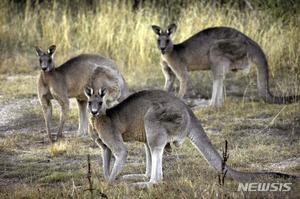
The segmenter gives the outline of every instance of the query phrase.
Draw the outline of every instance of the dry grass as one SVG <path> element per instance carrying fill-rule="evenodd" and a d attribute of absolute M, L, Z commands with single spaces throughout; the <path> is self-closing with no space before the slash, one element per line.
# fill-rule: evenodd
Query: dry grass
<path fill-rule="evenodd" d="M 45 128 L 41 113 L 40 106 L 34 106 L 27 104 L 28 100 L 36 101 L 37 96 L 31 96 L 24 98 L 17 97 L 10 100 L 10 96 L 5 95 L 1 103 L 4 107 L 8 106 L 7 102 L 20 105 L 26 112 L 21 113 L 16 119 L 1 128 L 0 146 L 1 152 L 0 177 L 0 198 L 86 198 L 90 197 L 90 192 L 84 190 L 89 188 L 87 176 L 87 154 L 91 154 L 92 177 L 95 199 L 101 196 L 100 192 L 111 198 L 220 198 L 224 197 L 235 198 L 250 198 L 254 197 L 281 198 L 287 197 L 294 198 L 299 197 L 298 189 L 299 181 L 279 180 L 280 183 L 293 182 L 290 192 L 237 192 L 238 182 L 225 178 L 225 191 L 219 185 L 216 173 L 206 162 L 193 145 L 188 141 L 180 148 L 175 148 L 172 154 L 166 153 L 163 160 L 164 184 L 150 189 L 139 189 L 128 186 L 132 181 L 126 181 L 116 180 L 114 187 L 109 185 L 103 176 L 101 150 L 87 137 L 77 137 L 76 130 L 78 124 L 77 117 L 76 103 L 72 103 L 68 122 L 65 126 L 65 139 L 52 145 L 47 144 L 43 142 L 46 138 Z M 228 97 L 225 105 L 219 108 L 208 108 L 194 111 L 215 146 L 221 151 L 224 145 L 224 139 L 228 140 L 230 157 L 228 163 L 231 167 L 244 171 L 277 171 L 300 176 L 299 157 L 300 152 L 299 141 L 300 131 L 299 108 L 298 104 L 288 105 L 270 105 L 263 102 L 246 101 L 242 103 L 242 97 Z M 135 143 L 127 143 L 129 155 L 120 175 L 145 172 L 145 154 L 143 144 Z M 14 82 L 4 79 L 5 85 L 12 88 Z M 264 179 L 256 182 L 278 182 L 278 180 Z M 56 109 L 54 116 L 56 123 L 60 112 Z M 32 78 L 28 83 L 33 88 L 36 82 Z M 32 116 L 39 117 L 32 126 Z M 290 158 L 299 158 L 295 165 Z M 285 165 L 284 169 L 274 166 L 277 164 Z M 12 107 L 10 111 L 15 111 L 16 107 Z M 29 92 L 24 89 L 24 93 Z M 22 91 L 17 95 L 22 95 Z"/>
<path fill-rule="evenodd" d="M 76 3 L 64 6 L 54 2 L 48 5 L 42 4 L 31 4 L 29 0 L 24 12 L 18 12 L 19 8 L 10 8 L 7 1 L 2 1 L 1 5 L 3 18 L 0 22 L 1 52 L 1 61 L 0 73 L 16 74 L 21 73 L 31 73 L 36 70 L 37 63 L 37 57 L 34 50 L 34 46 L 38 45 L 45 48 L 55 43 L 58 48 L 55 57 L 58 66 L 71 57 L 83 53 L 98 53 L 115 60 L 129 85 L 133 88 L 138 89 L 143 87 L 160 88 L 163 83 L 163 77 L 159 64 L 159 52 L 156 48 L 156 37 L 150 26 L 156 24 L 164 27 L 174 22 L 178 25 L 178 30 L 174 36 L 174 44 L 183 41 L 204 28 L 215 26 L 228 26 L 238 29 L 259 43 L 267 55 L 271 69 L 270 78 L 283 83 L 277 89 L 286 90 L 285 76 L 298 73 L 298 67 L 300 50 L 298 45 L 300 41 L 299 26 L 293 23 L 285 24 L 278 20 L 273 19 L 263 12 L 255 10 L 245 13 L 225 6 L 211 10 L 210 5 L 205 5 L 201 3 L 192 3 L 187 5 L 185 10 L 173 4 L 174 11 L 166 15 L 167 11 L 163 8 L 157 8 L 153 6 L 133 10 L 131 5 L 125 1 L 99 1 L 92 10 L 82 2 L 79 7 Z M 299 21 L 297 14 L 294 21 Z M 73 11 L 74 5 L 78 12 Z"/>
<path fill-rule="evenodd" d="M 183 10 L 174 3 L 166 16 L 167 9 L 147 6 L 133 10 L 131 5 L 122 1 L 95 1 L 95 7 L 91 8 L 82 3 L 75 3 L 68 6 L 62 6 L 58 3 L 42 4 L 33 4 L 28 0 L 23 10 L 5 0 L 0 2 L 0 61 L 0 95 L 1 113 L 8 112 L 0 125 L 0 198 L 88 198 L 90 193 L 84 190 L 88 188 L 87 171 L 87 154 L 91 154 L 92 172 L 95 199 L 101 197 L 100 192 L 111 198 L 293 198 L 299 198 L 299 182 L 293 182 L 291 192 L 237 192 L 238 182 L 225 179 L 225 189 L 220 188 L 214 171 L 189 141 L 171 154 L 163 154 L 164 184 L 150 189 L 137 189 L 126 185 L 131 182 L 116 180 L 115 186 L 109 186 L 103 177 L 101 151 L 88 137 L 76 137 L 78 121 L 76 102 L 72 100 L 69 116 L 64 131 L 65 139 L 52 145 L 45 144 L 45 126 L 36 93 L 36 80 L 38 59 L 34 50 L 35 44 L 45 48 L 53 44 L 58 46 L 55 58 L 57 66 L 76 54 L 84 53 L 98 53 L 115 60 L 129 85 L 131 91 L 139 90 L 143 88 L 162 88 L 164 80 L 159 64 L 160 55 L 156 47 L 156 37 L 150 27 L 154 24 L 165 26 L 174 21 L 178 26 L 178 30 L 174 35 L 174 43 L 181 42 L 202 29 L 213 26 L 229 26 L 240 30 L 258 42 L 267 55 L 270 67 L 270 76 L 271 92 L 276 95 L 299 94 L 299 83 L 300 27 L 292 21 L 299 21 L 299 14 L 289 23 L 283 23 L 281 19 L 275 19 L 257 9 L 246 13 L 224 6 L 210 11 L 210 6 L 191 1 Z M 292 163 L 291 158 L 299 158 L 300 150 L 300 109 L 298 104 L 284 105 L 270 105 L 261 101 L 257 94 L 256 81 L 256 70 L 254 66 L 246 77 L 240 73 L 228 74 L 226 80 L 226 102 L 222 107 L 201 109 L 195 112 L 213 143 L 220 151 L 223 147 L 224 139 L 228 140 L 230 157 L 227 163 L 234 168 L 245 171 L 263 171 L 270 170 L 300 175 L 299 163 Z M 145 154 L 143 146 L 137 143 L 128 143 L 129 155 L 125 166 L 120 175 L 145 171 Z M 193 97 L 199 96 L 210 98 L 212 78 L 210 72 L 193 72 L 191 76 L 188 94 Z M 57 127 L 59 109 L 54 102 L 53 127 Z M 274 165 L 283 163 L 287 165 L 282 170 Z M 262 182 L 275 182 L 271 178 Z M 290 182 L 283 180 L 279 182 Z"/>

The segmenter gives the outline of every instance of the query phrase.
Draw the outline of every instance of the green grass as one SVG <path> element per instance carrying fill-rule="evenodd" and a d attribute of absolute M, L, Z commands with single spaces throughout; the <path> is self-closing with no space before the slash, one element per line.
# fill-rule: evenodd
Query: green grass
<path fill-rule="evenodd" d="M 180 148 L 174 148 L 172 154 L 165 153 L 163 161 L 164 183 L 151 189 L 139 189 L 128 186 L 132 181 L 116 180 L 115 185 L 111 187 L 103 177 L 101 150 L 90 140 L 83 136 L 78 137 L 76 131 L 78 124 L 78 112 L 75 100 L 71 99 L 69 116 L 64 128 L 65 139 L 52 145 L 46 144 L 45 126 L 40 105 L 37 99 L 38 58 L 33 47 L 39 45 L 44 49 L 55 43 L 58 48 L 54 58 L 57 66 L 73 56 L 83 53 L 98 53 L 116 61 L 132 92 L 146 88 L 163 88 L 164 79 L 160 65 L 160 55 L 156 45 L 156 37 L 151 28 L 154 23 L 164 27 L 173 22 L 179 26 L 173 37 L 175 44 L 183 41 L 204 28 L 215 26 L 229 26 L 240 30 L 259 43 L 267 56 L 270 67 L 270 90 L 275 95 L 299 94 L 299 80 L 300 28 L 295 22 L 299 21 L 299 13 L 281 16 L 282 10 L 275 11 L 262 9 L 265 5 L 246 12 L 238 10 L 236 5 L 232 6 L 225 4 L 210 11 L 210 5 L 196 1 L 187 1 L 183 8 L 174 3 L 169 9 L 157 6 L 157 2 L 152 5 L 143 6 L 133 9 L 132 1 L 93 1 L 93 9 L 85 3 L 64 4 L 60 1 L 53 1 L 49 4 L 32 4 L 29 0 L 22 6 L 6 0 L 0 2 L 0 104 L 4 111 L 15 111 L 10 116 L 8 123 L 1 123 L 0 130 L 0 198 L 90 198 L 87 174 L 87 154 L 91 155 L 92 177 L 95 198 L 101 197 L 100 192 L 111 198 L 299 198 L 299 182 L 293 181 L 291 192 L 237 192 L 239 182 L 225 178 L 225 189 L 220 188 L 216 172 L 210 167 L 195 147 L 188 141 Z M 273 169 L 272 165 L 287 162 L 292 158 L 299 158 L 300 150 L 300 108 L 298 104 L 284 105 L 272 105 L 264 103 L 257 94 L 255 65 L 247 76 L 240 73 L 229 73 L 226 77 L 226 103 L 218 108 L 210 107 L 194 111 L 213 143 L 220 152 L 224 146 L 224 140 L 228 140 L 230 157 L 228 163 L 231 167 L 243 171 L 276 171 L 300 176 L 299 163 L 288 166 L 282 170 Z M 212 82 L 211 72 L 198 71 L 190 73 L 189 96 L 195 98 L 211 98 Z M 128 143 L 128 159 L 120 175 L 145 172 L 145 151 L 141 143 Z M 60 113 L 57 103 L 53 103 L 54 107 L 52 121 L 53 133 L 57 127 Z M 265 179 L 261 182 L 278 182 L 272 179 Z M 178 81 L 174 89 L 178 91 Z M 289 182 L 289 180 L 280 180 L 280 182 Z"/>

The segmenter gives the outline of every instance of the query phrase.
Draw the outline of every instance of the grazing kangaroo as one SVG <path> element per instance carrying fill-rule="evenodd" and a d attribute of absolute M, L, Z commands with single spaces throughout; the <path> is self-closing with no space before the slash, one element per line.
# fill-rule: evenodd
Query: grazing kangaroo
<path fill-rule="evenodd" d="M 117 105 L 107 110 L 103 101 L 108 89 L 104 86 L 98 91 L 94 91 L 90 86 L 86 85 L 84 90 L 88 98 L 89 126 L 89 131 L 97 131 L 98 137 L 94 134 L 96 143 L 103 149 L 103 164 L 104 174 L 109 183 L 112 184 L 116 177 L 120 172 L 125 163 L 128 153 L 124 142 L 137 141 L 144 143 L 146 151 L 146 174 L 140 174 L 126 175 L 122 178 L 129 179 L 142 179 L 145 177 L 150 177 L 150 182 L 141 182 L 133 184 L 135 186 L 151 186 L 152 184 L 161 183 L 163 178 L 162 167 L 162 159 L 164 147 L 172 142 L 177 147 L 181 146 L 184 142 L 187 136 L 203 155 L 209 164 L 219 173 L 221 173 L 222 167 L 222 158 L 209 139 L 197 118 L 188 106 L 178 98 L 164 91 L 157 90 L 147 91 L 141 91 L 133 94 Z M 276 173 L 261 173 L 241 172 L 233 169 L 226 165 L 225 168 L 230 177 L 237 179 L 251 179 L 266 176 L 281 177 L 285 178 L 290 176 L 286 174 Z M 111 173 L 109 173 L 111 154 L 115 155 L 115 162 Z"/>
<path fill-rule="evenodd" d="M 153 25 L 152 28 L 154 32 L 158 37 L 157 44 L 158 48 L 161 52 L 162 62 L 161 61 L 162 68 L 165 78 L 165 84 L 164 89 L 170 92 L 176 76 L 180 82 L 180 89 L 178 95 L 178 97 L 182 99 L 186 92 L 189 80 L 188 71 L 203 70 L 212 70 L 213 80 L 213 88 L 211 104 L 213 106 L 219 106 L 224 103 L 224 98 L 223 81 L 227 72 L 231 70 L 232 71 L 242 70 L 244 74 L 248 74 L 253 61 L 257 65 L 258 84 L 258 91 L 263 100 L 269 103 L 274 103 L 278 104 L 285 103 L 290 103 L 299 99 L 300 96 L 291 96 L 281 97 L 273 96 L 269 90 L 268 62 L 264 53 L 260 46 L 254 41 L 239 31 L 235 29 L 227 27 L 216 27 L 203 30 L 199 32 L 180 44 L 172 44 L 171 35 L 175 32 L 177 28 L 175 24 L 171 24 L 164 32 L 160 27 Z"/>
<path fill-rule="evenodd" d="M 105 96 L 105 102 L 107 107 L 109 108 L 117 104 L 117 103 L 122 101 L 129 96 L 129 93 L 127 85 L 124 79 L 119 70 L 114 70 L 116 69 L 106 65 L 102 65 L 104 66 L 98 66 L 94 68 L 90 76 L 90 83 L 93 89 L 95 90 L 99 90 L 102 86 L 106 85 L 108 88 L 108 93 L 110 94 Z"/>
<path fill-rule="evenodd" d="M 72 58 L 60 66 L 56 68 L 53 60 L 53 56 L 56 50 L 56 45 L 51 45 L 45 53 L 40 47 L 36 46 L 36 52 L 40 58 L 39 59 L 39 66 L 41 70 L 38 80 L 38 96 L 41 104 L 46 125 L 47 135 L 50 142 L 54 142 L 53 141 L 50 131 L 50 123 L 52 112 L 51 98 L 57 100 L 61 107 L 60 120 L 57 136 L 58 139 L 62 137 L 63 126 L 68 116 L 69 104 L 69 98 L 76 98 L 79 111 L 79 133 L 87 134 L 88 130 L 88 122 L 86 110 L 87 104 L 87 98 L 84 93 L 84 85 L 90 83 L 94 86 L 102 87 L 103 83 L 109 86 L 108 98 L 109 103 L 112 103 L 111 99 L 121 101 L 129 95 L 128 89 L 126 83 L 119 70 L 115 62 L 100 55 L 92 54 L 82 54 L 73 58 Z"/>

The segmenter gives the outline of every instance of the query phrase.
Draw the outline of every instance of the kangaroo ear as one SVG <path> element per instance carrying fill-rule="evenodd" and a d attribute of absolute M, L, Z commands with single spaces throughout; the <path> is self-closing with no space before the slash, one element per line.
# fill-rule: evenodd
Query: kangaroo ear
<path fill-rule="evenodd" d="M 54 45 L 53 45 L 49 47 L 47 52 L 48 52 L 49 55 L 53 56 L 56 50 L 56 46 Z"/>
<path fill-rule="evenodd" d="M 107 93 L 107 91 L 108 89 L 106 85 L 104 86 L 103 87 L 99 89 L 99 94 L 102 99 Z"/>
<path fill-rule="evenodd" d="M 85 85 L 84 88 L 84 92 L 85 94 L 88 98 L 92 96 L 94 92 L 93 91 L 92 87 L 88 85 Z"/>
<path fill-rule="evenodd" d="M 38 46 L 35 46 L 36 52 L 38 56 L 41 56 L 45 54 L 42 49 Z"/>
<path fill-rule="evenodd" d="M 175 33 L 175 32 L 177 28 L 178 27 L 174 24 L 172 24 L 168 26 L 166 32 L 170 37 L 173 33 Z"/>
<path fill-rule="evenodd" d="M 162 29 L 158 26 L 154 25 L 153 24 L 152 28 L 155 34 L 159 36 L 163 33 Z"/>

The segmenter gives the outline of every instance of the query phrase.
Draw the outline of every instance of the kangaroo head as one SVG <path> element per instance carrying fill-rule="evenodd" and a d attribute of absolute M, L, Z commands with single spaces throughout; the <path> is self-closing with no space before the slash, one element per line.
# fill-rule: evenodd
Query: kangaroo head
<path fill-rule="evenodd" d="M 39 57 L 39 66 L 41 70 L 45 73 L 46 73 L 54 69 L 55 68 L 55 64 L 53 60 L 53 56 L 56 50 L 56 46 L 54 45 L 53 45 L 48 48 L 47 52 L 44 52 L 40 47 L 36 46 L 36 52 Z"/>
<path fill-rule="evenodd" d="M 161 52 L 163 54 L 172 52 L 173 48 L 173 44 L 171 39 L 171 35 L 175 32 L 177 27 L 175 24 L 172 24 L 167 27 L 166 31 L 163 31 L 159 26 L 153 25 L 152 28 L 155 34 L 158 35 L 157 44 L 158 48 Z"/>
<path fill-rule="evenodd" d="M 98 93 L 94 93 L 94 92 L 91 86 L 85 84 L 84 89 L 85 94 L 88 98 L 88 103 L 87 110 L 91 116 L 95 117 L 100 115 L 104 115 L 106 111 L 106 106 L 103 98 L 104 98 L 107 93 L 107 86 L 103 86 L 103 87 L 99 89 Z"/>

